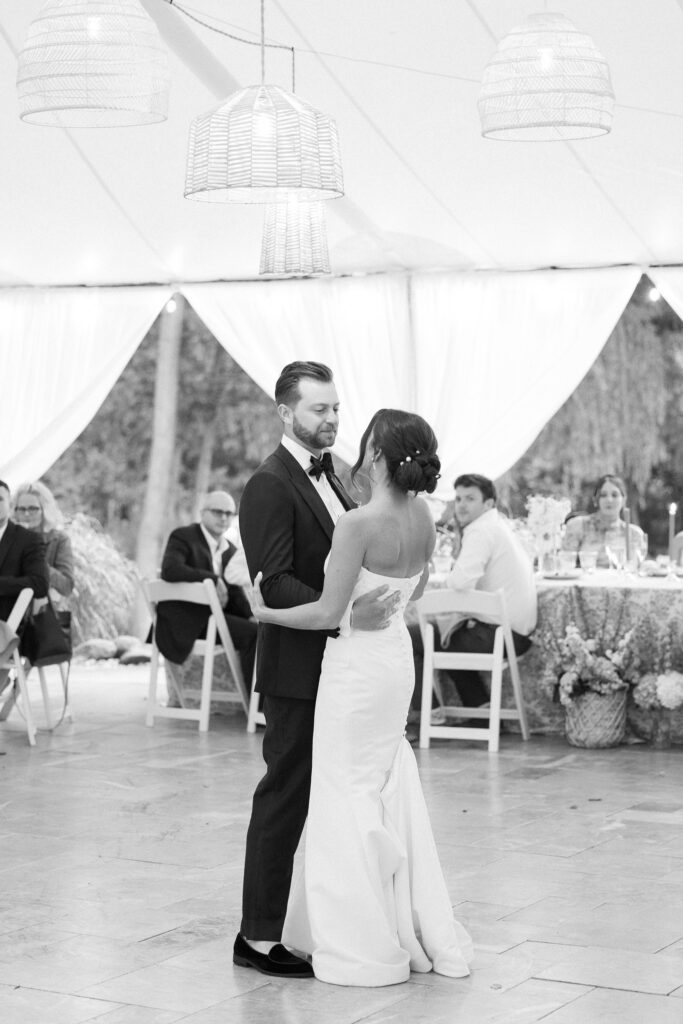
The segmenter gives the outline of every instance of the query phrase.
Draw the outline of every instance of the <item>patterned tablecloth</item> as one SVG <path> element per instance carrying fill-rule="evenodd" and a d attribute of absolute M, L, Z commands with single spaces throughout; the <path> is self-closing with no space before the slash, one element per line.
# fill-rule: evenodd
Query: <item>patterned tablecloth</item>
<path fill-rule="evenodd" d="M 549 659 L 545 644 L 562 640 L 567 624 L 574 623 L 585 637 L 603 636 L 613 644 L 644 616 L 661 624 L 672 623 L 683 648 L 683 579 L 676 576 L 646 577 L 610 570 L 600 570 L 570 579 L 537 577 L 538 623 L 532 647 L 519 661 L 520 671 L 530 728 L 539 733 L 564 732 L 564 708 L 553 702 L 544 675 Z M 629 720 L 632 731 L 641 736 L 647 736 L 650 730 L 650 717 L 656 713 L 637 708 L 631 699 L 629 703 Z M 679 709 L 672 714 L 672 736 L 676 742 L 683 742 L 683 709 Z M 503 703 L 509 707 L 512 702 L 509 680 L 503 689 Z M 430 586 L 445 586 L 445 576 L 434 574 L 430 579 Z"/>
<path fill-rule="evenodd" d="M 643 577 L 623 572 L 601 570 L 571 580 L 539 578 L 537 582 L 539 615 L 534 645 L 520 661 L 520 665 L 526 704 L 532 729 L 545 732 L 564 731 L 564 712 L 561 705 L 553 704 L 543 683 L 543 673 L 548 660 L 544 642 L 563 639 L 567 624 L 574 623 L 585 637 L 602 636 L 612 645 L 643 617 L 663 625 L 670 623 L 683 644 L 683 580 L 677 576 Z M 637 730 L 652 713 L 633 707 L 629 713 L 631 724 Z M 673 734 L 677 741 L 683 740 L 683 709 L 673 714 Z"/>

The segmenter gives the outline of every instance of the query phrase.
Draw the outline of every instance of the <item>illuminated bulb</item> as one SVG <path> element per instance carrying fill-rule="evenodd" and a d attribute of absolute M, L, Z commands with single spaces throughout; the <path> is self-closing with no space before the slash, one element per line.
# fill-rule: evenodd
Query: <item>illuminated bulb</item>
<path fill-rule="evenodd" d="M 657 302 L 661 297 L 661 293 L 657 287 L 654 286 L 649 289 L 648 296 L 649 300 L 653 302 Z"/>
<path fill-rule="evenodd" d="M 167 313 L 171 314 L 175 311 L 177 307 L 177 303 L 175 299 L 171 298 L 166 304 L 165 309 Z"/>
<path fill-rule="evenodd" d="M 677 511 L 677 504 L 672 502 L 669 506 L 669 514 L 671 515 L 675 515 Z"/>

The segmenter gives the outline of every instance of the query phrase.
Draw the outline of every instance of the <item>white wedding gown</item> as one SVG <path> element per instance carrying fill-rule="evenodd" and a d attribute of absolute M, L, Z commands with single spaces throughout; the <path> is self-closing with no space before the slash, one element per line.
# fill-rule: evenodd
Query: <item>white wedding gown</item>
<path fill-rule="evenodd" d="M 402 612 L 421 577 L 399 578 L 380 576 L 362 568 L 351 599 L 382 584 L 401 592 L 401 603 L 388 628 L 374 632 L 350 630 L 348 609 L 338 637 L 327 642 L 315 712 L 312 782 L 307 826 L 302 840 L 304 856 L 293 882 L 283 936 L 285 945 L 311 955 L 314 971 L 319 980 L 342 985 L 379 986 L 405 982 L 412 970 L 464 977 L 473 954 L 471 938 L 454 917 L 434 842 L 413 752 L 403 735 L 415 680 L 411 643 Z"/>

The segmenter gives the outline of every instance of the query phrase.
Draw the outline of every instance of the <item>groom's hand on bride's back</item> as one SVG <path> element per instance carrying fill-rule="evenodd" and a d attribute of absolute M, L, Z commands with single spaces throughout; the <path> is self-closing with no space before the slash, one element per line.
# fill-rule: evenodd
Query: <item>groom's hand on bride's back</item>
<path fill-rule="evenodd" d="M 351 612 L 351 624 L 354 629 L 369 631 L 373 631 L 386 628 L 398 606 L 400 599 L 400 591 L 394 591 L 387 596 L 389 586 L 384 584 L 360 596 L 354 601 Z"/>

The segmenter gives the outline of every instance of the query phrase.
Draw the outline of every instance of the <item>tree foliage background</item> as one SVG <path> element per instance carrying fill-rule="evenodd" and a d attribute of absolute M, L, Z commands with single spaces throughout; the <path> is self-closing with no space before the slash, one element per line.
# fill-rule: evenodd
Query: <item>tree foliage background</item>
<path fill-rule="evenodd" d="M 526 453 L 498 482 L 502 501 L 514 515 L 523 515 L 527 495 L 540 492 L 567 495 L 575 508 L 588 509 L 595 480 L 605 472 L 616 472 L 627 480 L 632 517 L 648 532 L 652 552 L 666 549 L 667 503 L 683 499 L 683 325 L 662 300 L 653 303 L 648 299 L 649 282 L 644 278 L 595 364 Z M 184 316 L 178 387 L 177 439 L 170 501 L 166 510 L 165 532 L 196 517 L 196 495 L 214 487 L 227 488 L 238 501 L 246 480 L 279 438 L 280 428 L 271 397 L 262 392 L 214 338 L 188 305 Z M 67 515 L 83 511 L 96 517 L 128 556 L 134 553 L 150 456 L 154 386 L 159 334 L 157 320 L 92 422 L 45 476 Z"/>
<path fill-rule="evenodd" d="M 683 436 L 683 324 L 662 299 L 654 302 L 649 299 L 650 282 L 644 277 L 594 365 L 571 396 L 546 425 L 527 452 L 498 483 L 503 497 L 513 515 L 524 515 L 524 503 L 529 493 L 547 493 L 567 495 L 576 509 L 591 510 L 594 482 L 605 473 L 615 473 L 625 480 L 633 522 L 639 523 L 649 536 L 651 551 L 666 551 L 668 503 L 683 499 L 683 454 L 680 443 Z"/>

